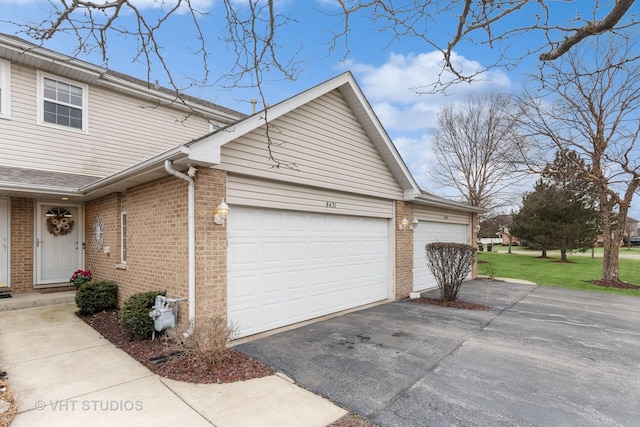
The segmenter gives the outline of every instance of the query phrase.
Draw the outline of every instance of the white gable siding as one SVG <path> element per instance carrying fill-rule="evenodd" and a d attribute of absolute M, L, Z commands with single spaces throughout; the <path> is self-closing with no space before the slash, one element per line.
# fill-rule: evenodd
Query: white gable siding
<path fill-rule="evenodd" d="M 323 213 L 383 218 L 393 218 L 393 204 L 389 200 L 322 189 L 305 186 L 292 185 L 281 181 L 274 181 L 244 176 L 228 175 L 227 184 L 227 201 L 231 206 L 240 205 Z"/>
<path fill-rule="evenodd" d="M 178 121 L 185 114 L 165 107 L 153 108 L 148 102 L 90 85 L 88 89 L 88 133 L 37 124 L 37 83 L 35 70 L 14 64 L 12 69 L 11 120 L 0 120 L 0 164 L 10 166 L 101 176 L 106 176 L 209 132 L 209 124 L 203 119 L 191 116 L 184 124 Z"/>
<path fill-rule="evenodd" d="M 417 205 L 414 205 L 414 217 L 422 221 L 430 221 L 443 223 L 462 224 L 471 224 L 471 218 L 472 214 L 467 212 L 461 212 L 450 210 L 440 209 Z"/>
<path fill-rule="evenodd" d="M 264 126 L 227 144 L 222 147 L 222 163 L 218 168 L 232 172 L 324 188 L 391 199 L 402 198 L 402 190 L 348 106 L 339 91 L 335 90 L 271 122 L 270 135 L 274 143 L 272 149 L 275 159 L 296 164 L 296 170 L 275 167 L 274 163 L 269 161 Z"/>

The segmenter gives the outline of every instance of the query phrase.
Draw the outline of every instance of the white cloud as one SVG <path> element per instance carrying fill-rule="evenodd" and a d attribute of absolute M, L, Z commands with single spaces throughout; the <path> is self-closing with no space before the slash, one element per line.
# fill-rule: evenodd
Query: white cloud
<path fill-rule="evenodd" d="M 416 54 L 390 54 L 384 64 L 378 66 L 350 61 L 347 65 L 356 74 L 366 96 L 372 103 L 374 109 L 388 130 L 426 130 L 435 126 L 437 113 L 443 105 L 458 101 L 469 94 L 488 90 L 499 91 L 506 91 L 510 89 L 511 81 L 505 73 L 499 70 L 490 70 L 481 75 L 476 82 L 457 84 L 449 88 L 446 93 L 423 93 L 428 91 L 428 86 L 437 81 L 442 71 L 440 51 Z M 482 68 L 482 64 L 454 54 L 453 61 L 459 65 L 461 70 L 471 72 Z"/>
<path fill-rule="evenodd" d="M 429 103 L 418 100 L 414 103 L 396 104 L 389 102 L 372 103 L 372 107 L 387 130 L 396 130 L 405 132 L 422 131 L 428 130 L 434 128 L 437 124 L 437 114 L 442 104 Z"/>
<path fill-rule="evenodd" d="M 428 181 L 428 171 L 432 165 L 432 160 L 430 144 L 430 140 L 427 135 L 423 135 L 416 138 L 401 136 L 393 138 L 394 143 L 404 161 L 419 185 L 424 186 Z"/>
<path fill-rule="evenodd" d="M 178 0 L 134 0 L 130 2 L 140 10 L 158 9 L 169 10 L 177 4 Z M 191 0 L 190 4 L 193 9 L 201 11 L 207 11 L 211 9 L 216 0 Z M 0 0 L 0 4 L 11 4 L 20 6 L 37 3 L 45 3 L 41 0 Z M 187 12 L 189 6 L 183 1 L 180 7 L 180 12 L 183 13 Z M 102 4 L 111 3 L 111 0 L 104 0 L 95 2 L 96 5 Z"/>
<path fill-rule="evenodd" d="M 487 91 L 508 91 L 511 87 L 511 80 L 502 70 L 490 70 L 481 75 L 476 82 L 455 84 L 449 88 L 446 93 L 421 93 L 427 91 L 426 87 L 442 76 L 441 53 L 437 52 L 416 54 L 390 54 L 382 65 L 376 66 L 351 60 L 343 65 L 353 71 L 378 117 L 389 133 L 396 147 L 419 185 L 442 196 L 454 196 L 454 193 L 445 194 L 447 189 L 435 187 L 429 175 L 434 163 L 431 145 L 431 131 L 437 127 L 437 114 L 444 105 L 459 102 L 471 93 Z M 464 71 L 471 72 L 482 68 L 482 64 L 454 54 L 453 60 Z"/>

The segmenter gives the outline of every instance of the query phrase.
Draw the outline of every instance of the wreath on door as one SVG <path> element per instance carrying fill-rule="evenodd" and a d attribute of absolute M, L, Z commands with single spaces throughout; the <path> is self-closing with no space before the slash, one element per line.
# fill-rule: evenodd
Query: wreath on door
<path fill-rule="evenodd" d="M 48 209 L 46 216 L 46 220 L 48 232 L 55 236 L 59 236 L 69 234 L 73 230 L 74 224 L 73 216 L 69 210 L 59 207 Z"/>

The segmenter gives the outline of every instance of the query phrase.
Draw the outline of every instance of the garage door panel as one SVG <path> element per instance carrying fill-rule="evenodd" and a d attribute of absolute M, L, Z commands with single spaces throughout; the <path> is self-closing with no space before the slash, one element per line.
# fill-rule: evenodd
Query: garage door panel
<path fill-rule="evenodd" d="M 228 302 L 230 319 L 239 324 L 241 337 L 387 298 L 389 282 L 389 262 L 388 219 L 372 219 L 325 214 L 282 211 L 243 207 L 234 207 L 228 223 L 229 250 L 228 255 Z"/>
<path fill-rule="evenodd" d="M 430 221 L 420 221 L 418 227 L 414 230 L 413 271 L 413 290 L 418 291 L 437 286 L 435 279 L 428 268 L 426 261 L 426 253 L 425 248 L 426 244 L 439 241 L 444 242 L 469 243 L 470 237 L 469 225 L 465 224 L 442 223 Z"/>
<path fill-rule="evenodd" d="M 238 243 L 235 251 L 231 254 L 232 258 L 229 259 L 229 262 L 234 265 L 239 269 L 242 269 L 243 266 L 249 266 L 253 264 L 257 256 L 257 248 L 255 243 L 248 242 L 244 243 Z"/>
<path fill-rule="evenodd" d="M 285 258 L 291 262 L 301 262 L 305 259 L 307 255 L 305 243 L 301 241 L 293 241 L 285 246 Z"/>
<path fill-rule="evenodd" d="M 255 276 L 252 274 L 237 274 L 232 278 L 233 282 L 233 286 L 228 287 L 228 296 L 235 300 L 239 301 L 244 298 L 248 298 L 255 294 L 256 290 L 256 286 Z"/>
<path fill-rule="evenodd" d="M 284 251 L 284 242 L 264 242 L 260 250 L 260 254 L 259 258 L 262 264 L 268 268 L 271 264 L 275 268 L 279 267 L 282 262 Z"/>

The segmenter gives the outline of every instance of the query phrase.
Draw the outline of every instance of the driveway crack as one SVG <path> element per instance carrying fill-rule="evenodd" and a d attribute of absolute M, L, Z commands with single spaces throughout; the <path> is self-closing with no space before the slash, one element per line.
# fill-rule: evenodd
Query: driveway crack
<path fill-rule="evenodd" d="M 449 353 L 445 354 L 442 358 L 432 365 L 425 371 L 407 386 L 402 389 L 389 400 L 385 406 L 375 413 L 369 414 L 369 417 L 373 418 L 386 411 L 388 412 L 395 413 L 394 411 L 390 409 L 401 397 L 419 382 L 439 368 L 443 363 L 451 358 L 462 347 L 471 339 L 476 337 L 482 333 L 497 319 L 507 310 L 512 308 L 531 295 L 539 288 L 536 286 L 532 288 L 518 299 L 509 305 L 502 307 L 496 311 L 496 315 L 480 326 L 478 330 L 471 334 L 458 345 L 453 348 Z"/>

